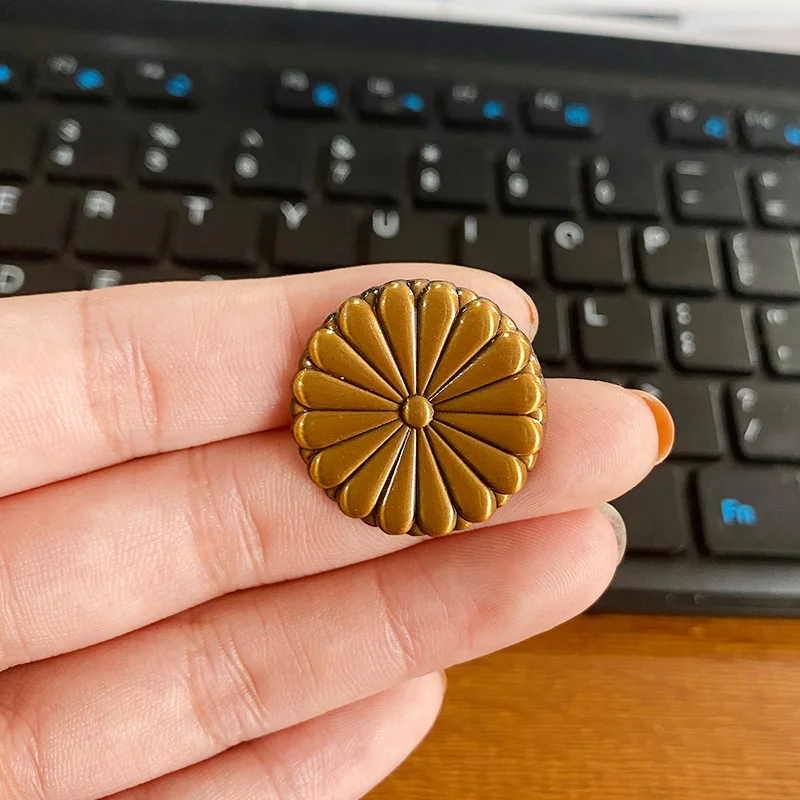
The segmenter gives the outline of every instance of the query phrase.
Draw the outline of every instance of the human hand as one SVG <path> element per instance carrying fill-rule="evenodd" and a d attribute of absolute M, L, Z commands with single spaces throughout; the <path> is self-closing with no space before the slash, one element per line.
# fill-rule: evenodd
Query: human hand
<path fill-rule="evenodd" d="M 526 331 L 536 319 L 525 293 L 493 275 L 455 267 L 389 265 L 259 281 L 155 285 L 6 300 L 0 303 L 0 449 L 0 766 L 0 800 L 88 800 L 112 795 L 125 800 L 359 798 L 407 756 L 433 724 L 444 692 L 439 671 L 542 632 L 587 608 L 605 588 L 620 558 L 620 544 L 609 519 L 598 507 L 637 484 L 670 447 L 669 424 L 658 425 L 648 403 L 632 392 L 599 382 L 549 381 L 549 425 L 543 452 L 524 489 L 486 524 L 440 540 L 390 537 L 346 517 L 309 479 L 288 431 L 290 383 L 308 336 L 345 298 L 393 278 L 435 277 L 468 287 L 492 299 Z"/>

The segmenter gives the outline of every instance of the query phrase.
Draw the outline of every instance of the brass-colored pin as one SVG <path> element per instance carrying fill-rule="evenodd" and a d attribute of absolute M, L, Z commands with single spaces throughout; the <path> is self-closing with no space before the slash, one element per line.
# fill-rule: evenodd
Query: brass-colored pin
<path fill-rule="evenodd" d="M 370 289 L 358 297 L 348 299 L 311 337 L 293 381 L 293 433 L 312 480 L 337 502 L 342 512 L 392 534 L 441 536 L 486 520 L 522 488 L 543 444 L 546 419 L 546 386 L 530 341 L 492 301 L 443 281 L 397 281 Z"/>

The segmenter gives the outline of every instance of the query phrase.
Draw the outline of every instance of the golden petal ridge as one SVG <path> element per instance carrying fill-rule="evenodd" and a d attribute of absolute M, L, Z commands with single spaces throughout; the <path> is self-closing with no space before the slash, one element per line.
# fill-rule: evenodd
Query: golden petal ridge
<path fill-rule="evenodd" d="M 350 384 L 318 370 L 306 369 L 301 371 L 296 375 L 293 385 L 293 393 L 296 400 L 300 405 L 307 409 L 351 411 L 355 410 L 370 411 L 396 411 L 397 403 Z"/>
<path fill-rule="evenodd" d="M 544 404 L 545 394 L 543 382 L 532 374 L 523 372 L 445 401 L 437 401 L 435 405 L 437 412 L 453 412 L 498 414 L 526 415 L 537 411 Z"/>
<path fill-rule="evenodd" d="M 415 506 L 417 473 L 416 468 L 418 431 L 411 429 L 393 474 L 390 479 L 384 495 L 380 502 L 377 513 L 377 523 L 385 533 L 392 535 L 400 535 L 409 533 L 415 525 Z"/>
<path fill-rule="evenodd" d="M 460 306 L 458 293 L 456 287 L 448 283 L 440 282 L 432 282 L 418 300 L 419 320 L 418 387 L 418 392 L 425 395 L 433 372 L 438 362 L 454 321 L 458 314 Z"/>
<path fill-rule="evenodd" d="M 296 441 L 302 448 L 312 450 L 321 449 L 383 425 L 396 419 L 396 411 L 312 411 L 305 411 L 296 417 L 293 426 L 293 433 Z"/>
<path fill-rule="evenodd" d="M 521 489 L 543 443 L 547 413 L 545 383 L 529 340 L 492 301 L 443 281 L 395 280 L 348 299 L 312 334 L 292 384 L 292 431 L 312 480 L 348 515 L 391 534 L 442 536 L 486 520 Z"/>
<path fill-rule="evenodd" d="M 478 298 L 462 308 L 453 326 L 448 340 L 426 390 L 426 396 L 432 399 L 440 388 L 445 384 L 486 345 L 491 342 L 498 332 L 501 315 L 496 305 L 490 301 Z"/>
<path fill-rule="evenodd" d="M 417 324 L 416 299 L 410 286 L 402 280 L 386 284 L 378 299 L 378 315 L 384 332 L 388 340 L 410 395 L 417 394 L 416 381 Z"/>
<path fill-rule="evenodd" d="M 429 443 L 440 467 L 452 500 L 461 518 L 470 523 L 483 522 L 490 518 L 497 508 L 497 499 L 492 491 L 434 430 L 428 429 L 427 434 Z"/>
<path fill-rule="evenodd" d="M 364 518 L 374 510 L 408 435 L 407 430 L 401 428 L 388 439 L 341 487 L 338 494 L 338 503 L 342 511 L 349 516 L 357 518 Z"/>
<path fill-rule="evenodd" d="M 353 348 L 357 350 L 374 369 L 401 395 L 406 393 L 407 389 L 380 324 L 371 306 L 365 299 L 357 297 L 348 300 L 343 303 L 336 316 L 338 327 L 344 337 Z"/>
<path fill-rule="evenodd" d="M 457 515 L 452 503 L 438 464 L 424 431 L 418 437 L 417 476 L 418 484 L 416 518 L 420 529 L 429 536 L 441 536 L 452 532 L 457 522 Z"/>
<path fill-rule="evenodd" d="M 499 334 L 487 345 L 438 392 L 429 398 L 433 402 L 441 402 L 513 375 L 520 371 L 529 361 L 532 347 L 523 333 L 516 331 L 511 333 L 505 332 Z"/>
<path fill-rule="evenodd" d="M 520 456 L 531 455 L 540 449 L 543 433 L 541 423 L 527 416 L 476 414 L 442 412 L 436 414 L 436 419 L 440 422 L 492 445 L 508 453 Z"/>
<path fill-rule="evenodd" d="M 483 479 L 495 492 L 502 494 L 514 494 L 520 490 L 527 476 L 523 463 L 516 457 L 469 435 L 433 420 L 432 427 Z"/>
<path fill-rule="evenodd" d="M 388 439 L 403 426 L 398 420 L 321 450 L 309 463 L 309 473 L 314 481 L 323 488 L 327 489 L 339 486 L 359 467 Z"/>
<path fill-rule="evenodd" d="M 309 357 L 313 365 L 337 378 L 376 394 L 398 402 L 402 400 L 403 394 L 392 387 L 334 330 L 323 327 L 313 334 L 308 346 Z"/>

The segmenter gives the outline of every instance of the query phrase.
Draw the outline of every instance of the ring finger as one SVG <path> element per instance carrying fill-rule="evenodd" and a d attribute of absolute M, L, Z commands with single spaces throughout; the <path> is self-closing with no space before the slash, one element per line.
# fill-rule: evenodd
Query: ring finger
<path fill-rule="evenodd" d="M 406 680 L 474 658 L 547 629 L 580 612 L 600 594 L 612 576 L 618 557 L 617 542 L 608 519 L 598 511 L 589 510 L 453 536 L 334 572 L 229 596 L 112 642 L 4 674 L 0 684 L 0 770 L 18 797 L 46 796 L 49 800 L 85 800 L 128 788 L 208 758 L 231 747 L 341 707 Z"/>
<path fill-rule="evenodd" d="M 355 800 L 374 787 L 404 760 L 428 732 L 440 708 L 443 692 L 442 674 L 437 673 L 409 681 L 379 694 L 273 735 L 239 745 L 216 757 L 114 796 L 111 800 L 221 800 L 320 800 Z"/>

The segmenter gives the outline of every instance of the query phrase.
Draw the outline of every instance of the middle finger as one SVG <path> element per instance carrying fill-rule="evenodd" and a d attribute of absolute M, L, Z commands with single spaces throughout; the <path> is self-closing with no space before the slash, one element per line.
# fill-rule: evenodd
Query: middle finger
<path fill-rule="evenodd" d="M 413 537 L 390 537 L 346 517 L 308 478 L 292 439 L 285 431 L 255 435 L 182 452 L 151 457 L 0 501 L 4 532 L 0 544 L 0 668 L 85 647 L 162 619 L 228 592 L 322 572 L 373 558 L 414 544 Z M 642 398 L 614 385 L 597 382 L 550 380 L 549 419 L 546 446 L 523 491 L 489 521 L 496 524 L 593 506 L 619 496 L 640 481 L 657 461 L 658 436 L 653 416 Z"/>

